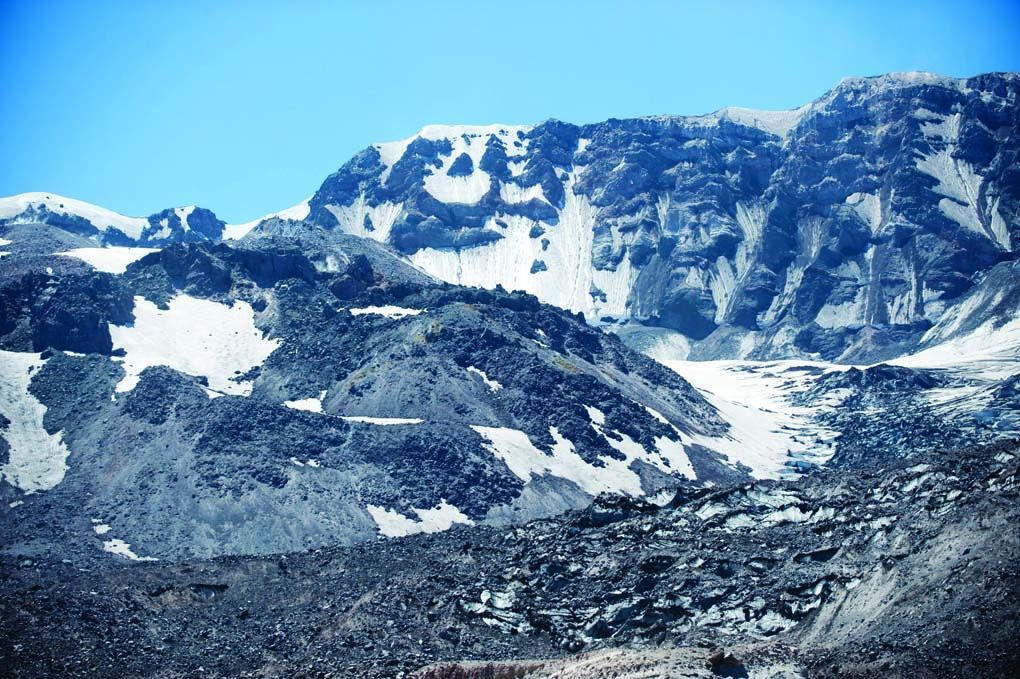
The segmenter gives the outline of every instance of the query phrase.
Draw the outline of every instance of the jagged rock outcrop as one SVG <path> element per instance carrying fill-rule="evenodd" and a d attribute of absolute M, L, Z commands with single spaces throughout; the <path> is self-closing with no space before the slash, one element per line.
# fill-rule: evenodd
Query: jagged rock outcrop
<path fill-rule="evenodd" d="M 772 112 L 726 109 L 707 116 L 613 120 L 581 127 L 552 120 L 535 126 L 427 127 L 411 139 L 369 147 L 327 179 L 310 201 L 310 222 L 391 243 L 427 271 L 454 283 L 526 290 L 553 304 L 584 313 L 590 321 L 637 323 L 680 333 L 695 357 L 772 357 L 818 355 L 829 360 L 875 360 L 908 349 L 996 263 L 1014 258 L 1020 231 L 1019 76 L 994 73 L 964 80 L 912 73 L 845 80 L 819 99 L 795 111 Z"/>

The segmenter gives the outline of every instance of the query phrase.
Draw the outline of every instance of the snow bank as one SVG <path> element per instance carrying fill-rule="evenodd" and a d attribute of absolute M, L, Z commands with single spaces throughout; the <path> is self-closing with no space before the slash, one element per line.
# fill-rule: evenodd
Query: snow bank
<path fill-rule="evenodd" d="M 0 413 L 10 422 L 6 430 L 0 430 L 0 434 L 10 446 L 8 462 L 0 468 L 0 477 L 24 491 L 31 492 L 51 489 L 61 482 L 67 469 L 66 461 L 69 451 L 63 442 L 61 431 L 50 435 L 43 426 L 43 419 L 47 409 L 28 390 L 33 374 L 46 363 L 38 354 L 0 351 Z"/>
<path fill-rule="evenodd" d="M 322 413 L 322 400 L 326 392 L 322 392 L 319 397 L 312 397 L 304 399 L 292 400 L 283 401 L 285 406 L 294 409 L 318 413 Z"/>
<path fill-rule="evenodd" d="M 421 424 L 424 420 L 417 418 L 391 418 L 363 416 L 342 416 L 342 419 L 349 422 L 364 423 L 383 426 L 404 425 L 412 425 Z"/>
<path fill-rule="evenodd" d="M 80 259 L 100 271 L 116 274 L 124 273 L 128 265 L 153 252 L 157 252 L 159 249 L 151 248 L 110 246 L 108 247 L 84 248 L 74 249 L 56 254 Z"/>
<path fill-rule="evenodd" d="M 103 542 L 103 550 L 110 553 L 115 554 L 134 561 L 157 561 L 157 559 L 150 557 L 140 557 L 135 552 L 130 549 L 130 544 L 120 539 L 111 539 Z"/>
<path fill-rule="evenodd" d="M 433 533 L 447 530 L 455 523 L 473 525 L 473 521 L 465 515 L 455 506 L 448 503 L 443 499 L 437 507 L 426 509 L 413 508 L 412 511 L 418 516 L 418 520 L 412 519 L 398 512 L 374 505 L 367 505 L 366 509 L 372 517 L 379 529 L 380 533 L 387 537 L 400 537 L 420 533 Z"/>
<path fill-rule="evenodd" d="M 363 315 L 381 315 L 393 319 L 399 319 L 420 314 L 423 310 L 388 305 L 386 306 L 374 306 L 359 308 L 352 308 L 349 310 L 351 314 L 356 316 Z"/>
<path fill-rule="evenodd" d="M 252 392 L 251 382 L 237 382 L 234 378 L 261 364 L 278 346 L 278 340 L 264 338 L 262 332 L 254 325 L 254 312 L 247 302 L 236 301 L 232 307 L 206 300 L 179 295 L 170 301 L 168 309 L 163 310 L 142 297 L 135 297 L 135 324 L 130 326 L 109 326 L 114 347 L 126 351 L 123 363 L 126 374 L 116 387 L 117 392 L 131 391 L 137 383 L 141 372 L 149 366 L 163 365 L 190 375 L 207 377 L 210 390 L 224 394 L 246 396 Z"/>
<path fill-rule="evenodd" d="M 498 391 L 504 387 L 497 381 L 489 379 L 486 373 L 479 369 L 473 366 L 470 366 L 466 368 L 468 372 L 478 375 L 486 386 L 493 392 Z"/>

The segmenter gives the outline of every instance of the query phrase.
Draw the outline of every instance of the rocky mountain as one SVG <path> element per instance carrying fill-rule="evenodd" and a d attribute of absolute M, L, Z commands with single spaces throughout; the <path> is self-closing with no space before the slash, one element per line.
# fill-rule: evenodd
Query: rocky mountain
<path fill-rule="evenodd" d="M 0 200 L 0 225 L 9 226 L 40 223 L 51 224 L 71 233 L 83 236 L 104 245 L 121 246 L 155 246 L 179 242 L 216 241 L 229 236 L 229 230 L 225 232 L 226 224 L 208 209 L 192 206 L 165 209 L 146 218 L 128 217 L 78 200 L 42 192 L 21 194 Z"/>
<path fill-rule="evenodd" d="M 5 400 L 4 494 L 22 518 L 37 517 L 59 534 L 93 530 L 89 519 L 114 528 L 103 544 L 129 538 L 135 554 L 160 558 L 278 551 L 445 529 L 454 523 L 512 523 L 583 506 L 602 491 L 642 496 L 677 483 L 747 478 L 756 470 L 732 456 L 683 442 L 724 436 L 728 426 L 702 396 L 675 373 L 571 315 L 520 293 L 460 288 L 434 280 L 371 241 L 326 231 L 281 222 L 249 236 L 243 245 L 183 244 L 127 253 L 139 258 L 118 274 L 95 269 L 95 250 L 71 248 L 73 237 L 49 225 L 21 225 L 7 232 L 12 241 L 0 272 L 0 357 Z M 50 550 L 66 538 L 7 525 L 10 548 Z"/>
<path fill-rule="evenodd" d="M 529 291 L 547 301 L 646 340 L 675 343 L 677 358 L 773 358 L 814 356 L 839 361 L 881 360 L 906 351 L 996 263 L 1014 259 L 1020 233 L 1019 76 L 992 74 L 962 80 L 917 73 L 846 79 L 822 97 L 794 111 L 774 112 L 729 108 L 701 117 L 666 116 L 577 125 L 552 120 L 535 126 L 427 127 L 411 139 L 369 147 L 328 178 L 309 201 L 310 222 L 390 243 L 424 269 L 449 282 Z"/>
<path fill-rule="evenodd" d="M 5 398 L 0 492 L 19 520 L 0 527 L 9 552 L 66 556 L 99 548 L 130 558 L 175 558 L 275 552 L 444 530 L 458 523 L 515 524 L 585 506 L 602 492 L 647 498 L 674 486 L 798 476 L 823 464 L 844 465 L 996 440 L 1020 432 L 1016 393 L 1020 348 L 1016 266 L 1005 263 L 964 301 L 975 313 L 932 328 L 932 348 L 882 365 L 858 367 L 814 361 L 728 362 L 652 361 L 576 316 L 521 293 L 458 287 L 435 280 L 378 243 L 300 222 L 276 219 L 264 223 L 238 243 L 177 243 L 163 248 L 92 247 L 79 235 L 45 223 L 8 226 L 8 253 L 0 265 L 0 382 Z M 46 527 L 25 533 L 25 521 Z"/>
<path fill-rule="evenodd" d="M 537 125 L 429 126 L 407 140 L 371 145 L 330 176 L 306 202 L 266 217 L 296 220 L 388 243 L 425 271 L 449 283 L 524 291 L 620 333 L 634 348 L 668 350 L 673 358 L 815 358 L 843 362 L 874 362 L 906 353 L 998 263 L 1015 259 L 1020 207 L 1018 74 L 1005 72 L 958 80 L 927 73 L 900 73 L 868 78 L 849 78 L 815 101 L 791 111 L 759 111 L 731 107 L 702 116 L 662 116 L 577 125 L 552 120 Z M 0 201 L 0 224 L 49 222 L 106 244 L 146 246 L 241 237 L 264 220 L 229 226 L 201 207 L 173 208 L 145 218 L 131 218 L 53 194 L 24 194 Z"/>
<path fill-rule="evenodd" d="M 228 224 L 206 209 L 180 206 L 137 219 L 54 194 L 24 194 L 0 200 L 0 674 L 350 675 L 443 677 L 676 675 L 789 676 L 927 670 L 933 675 L 1008 674 L 1016 665 L 1015 467 L 1020 427 L 1020 175 L 1016 73 L 957 79 L 913 73 L 850 79 L 794 112 L 723 109 L 715 114 L 520 126 L 430 126 L 406 140 L 369 146 L 295 207 L 243 224 Z"/>

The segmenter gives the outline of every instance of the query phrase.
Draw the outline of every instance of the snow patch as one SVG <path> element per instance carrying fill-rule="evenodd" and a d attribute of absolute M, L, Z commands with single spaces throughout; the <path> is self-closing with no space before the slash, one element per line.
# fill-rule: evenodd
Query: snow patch
<path fill-rule="evenodd" d="M 355 316 L 366 315 L 379 315 L 394 319 L 399 319 L 420 314 L 424 310 L 387 305 L 385 306 L 374 306 L 359 308 L 353 308 L 349 309 L 350 313 Z"/>
<path fill-rule="evenodd" d="M 174 208 L 174 211 L 180 222 L 182 231 L 186 233 L 191 230 L 188 221 L 188 219 L 195 209 L 196 209 L 194 205 L 189 206 Z"/>
<path fill-rule="evenodd" d="M 624 464 L 628 466 L 635 461 L 641 461 L 656 467 L 667 474 L 679 472 L 689 479 L 696 480 L 696 474 L 681 442 L 664 436 L 655 438 L 657 454 L 649 454 L 642 445 L 622 432 L 614 431 L 612 436 L 606 434 L 604 427 L 606 421 L 605 414 L 599 409 L 589 406 L 585 406 L 593 427 L 612 447 L 625 456 Z M 674 426 L 674 432 L 678 438 L 682 435 Z M 665 420 L 661 414 L 657 415 Z"/>
<path fill-rule="evenodd" d="M 479 369 L 473 366 L 467 367 L 467 371 L 475 374 L 479 376 L 487 387 L 493 392 L 498 391 L 503 388 L 499 382 L 489 379 L 486 373 Z"/>
<path fill-rule="evenodd" d="M 529 187 L 524 187 L 512 182 L 506 183 L 500 182 L 500 195 L 502 200 L 507 204 L 525 203 L 535 200 L 539 200 L 547 202 L 540 183 Z"/>
<path fill-rule="evenodd" d="M 246 396 L 252 392 L 252 383 L 235 380 L 238 376 L 263 363 L 280 343 L 275 339 L 266 339 L 254 323 L 254 312 L 247 302 L 237 301 L 231 306 L 179 294 L 170 301 L 167 309 L 163 310 L 142 297 L 135 297 L 134 325 L 109 327 L 114 347 L 126 351 L 123 362 L 126 375 L 116 386 L 116 392 L 129 392 L 136 386 L 141 372 L 147 367 L 163 365 L 190 375 L 207 377 L 210 390 L 223 394 Z"/>
<path fill-rule="evenodd" d="M 563 437 L 554 426 L 549 429 L 554 441 L 551 454 L 547 454 L 534 446 L 524 432 L 508 428 L 472 426 L 485 440 L 484 446 L 505 463 L 514 475 L 526 483 L 534 476 L 548 474 L 571 481 L 587 493 L 593 496 L 606 492 L 638 496 L 643 493 L 639 476 L 629 467 L 627 462 L 603 457 L 604 466 L 598 467 L 591 465 L 578 455 L 572 443 Z"/>
<path fill-rule="evenodd" d="M 421 533 L 433 533 L 447 530 L 456 523 L 471 525 L 475 523 L 457 508 L 443 499 L 436 507 L 424 509 L 412 508 L 413 512 L 419 517 L 416 521 L 398 512 L 375 505 L 367 505 L 366 509 L 375 522 L 381 534 L 387 537 L 401 537 Z"/>
<path fill-rule="evenodd" d="M 135 552 L 130 549 L 130 544 L 120 539 L 111 539 L 103 542 L 103 550 L 110 553 L 115 554 L 134 561 L 157 561 L 157 559 L 150 557 L 140 557 Z"/>
<path fill-rule="evenodd" d="M 364 423 L 382 426 L 407 425 L 415 425 L 423 423 L 423 420 L 419 418 L 392 418 L 382 417 L 360 416 L 342 416 L 342 419 L 349 422 Z"/>
<path fill-rule="evenodd" d="M 109 247 L 86 248 L 79 248 L 55 254 L 62 256 L 72 257 L 83 261 L 99 271 L 115 274 L 122 274 L 130 264 L 149 254 L 160 251 L 155 248 L 108 246 Z"/>
<path fill-rule="evenodd" d="M 322 396 L 318 397 L 312 397 L 304 399 L 291 400 L 283 401 L 285 406 L 293 409 L 317 413 L 322 413 Z"/>
<path fill-rule="evenodd" d="M 845 203 L 853 208 L 858 217 L 868 225 L 872 234 L 877 234 L 881 227 L 882 217 L 882 207 L 881 200 L 877 194 L 857 192 L 852 194 L 845 199 Z"/>
<path fill-rule="evenodd" d="M 325 207 L 335 216 L 342 231 L 357 236 L 373 239 L 382 242 L 387 242 L 393 225 L 399 218 L 403 212 L 403 203 L 382 202 L 376 205 L 370 205 L 366 196 L 362 192 L 351 205 L 329 205 Z"/>
<path fill-rule="evenodd" d="M 38 354 L 0 351 L 0 412 L 10 423 L 0 434 L 9 444 L 8 462 L 0 469 L 0 477 L 20 489 L 30 493 L 53 488 L 62 481 L 67 469 L 66 461 L 69 451 L 62 439 L 62 432 L 51 434 L 46 431 L 43 421 L 47 408 L 28 391 L 32 377 L 46 363 Z"/>

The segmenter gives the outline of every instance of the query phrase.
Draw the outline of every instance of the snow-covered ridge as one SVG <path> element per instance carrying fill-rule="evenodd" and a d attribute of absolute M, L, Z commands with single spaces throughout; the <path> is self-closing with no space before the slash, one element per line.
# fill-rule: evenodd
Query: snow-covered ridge
<path fill-rule="evenodd" d="M 373 144 L 378 149 L 395 145 L 401 145 L 405 147 L 417 138 L 421 138 L 435 141 L 447 139 L 451 140 L 465 136 L 472 137 L 481 137 L 486 141 L 490 135 L 495 135 L 500 138 L 509 137 L 516 138 L 518 133 L 527 133 L 534 127 L 530 125 L 516 125 L 496 123 L 492 124 L 470 125 L 429 124 L 422 127 L 418 132 L 404 139 Z"/>
<path fill-rule="evenodd" d="M 15 220 L 26 212 L 41 205 L 50 212 L 83 218 L 93 224 L 97 229 L 102 230 L 113 227 L 121 231 L 126 235 L 136 239 L 140 237 L 144 229 L 149 226 L 148 219 L 141 217 L 129 217 L 83 201 L 45 192 L 29 192 L 0 199 L 0 220 Z"/>
<path fill-rule="evenodd" d="M 698 116 L 687 116 L 681 118 L 684 122 L 702 125 L 715 125 L 724 120 L 765 131 L 779 137 L 786 137 L 810 109 L 812 105 L 808 104 L 795 109 L 787 110 L 762 110 L 738 107 L 726 107 L 709 114 Z"/>
<path fill-rule="evenodd" d="M 871 76 L 851 76 L 842 78 L 834 89 L 838 89 L 847 86 L 858 86 L 865 85 L 882 88 L 898 87 L 920 85 L 939 85 L 958 88 L 963 87 L 965 79 L 951 77 L 924 71 L 903 71 Z"/>
<path fill-rule="evenodd" d="M 518 151 L 514 144 L 519 136 L 531 130 L 533 126 L 496 124 L 484 125 L 450 125 L 432 124 L 424 127 L 414 135 L 401 140 L 373 144 L 385 168 L 379 180 L 384 184 L 394 164 L 402 158 L 408 146 L 417 138 L 434 141 L 449 140 L 453 148 L 442 167 L 429 177 L 439 178 L 430 191 L 435 198 L 448 202 L 476 202 L 488 187 L 488 175 L 477 168 L 488 139 L 494 135 L 504 143 L 510 156 L 517 155 Z M 467 153 L 477 169 L 470 176 L 453 178 L 446 175 L 450 165 L 461 153 Z"/>
<path fill-rule="evenodd" d="M 228 224 L 224 226 L 223 240 L 238 240 L 264 221 L 275 218 L 286 220 L 302 221 L 309 216 L 311 195 L 304 200 L 296 205 L 279 211 L 264 215 L 254 220 L 240 224 Z"/>

